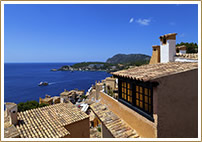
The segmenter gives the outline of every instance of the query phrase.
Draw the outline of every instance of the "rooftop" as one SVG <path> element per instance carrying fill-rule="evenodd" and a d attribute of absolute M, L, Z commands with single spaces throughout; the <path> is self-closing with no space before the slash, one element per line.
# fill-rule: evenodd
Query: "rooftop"
<path fill-rule="evenodd" d="M 198 53 L 188 53 L 184 54 L 176 53 L 175 57 L 183 58 L 188 59 L 198 60 Z"/>
<path fill-rule="evenodd" d="M 182 50 L 186 50 L 187 47 L 184 45 L 180 45 L 182 46 L 176 46 L 176 49 Z"/>
<path fill-rule="evenodd" d="M 95 103 L 90 106 L 93 111 L 98 117 L 103 124 L 105 125 L 112 135 L 116 138 L 138 138 L 139 136 L 134 129 L 131 128 L 126 122 L 121 119 L 111 111 L 104 105 L 100 103 Z"/>
<path fill-rule="evenodd" d="M 198 69 L 198 63 L 182 62 L 171 62 L 167 63 L 163 63 L 153 64 L 144 65 L 137 67 L 135 67 L 125 70 L 118 71 L 116 72 L 111 73 L 116 76 L 129 78 L 132 79 L 143 81 L 152 81 L 152 80 L 166 76 L 191 70 Z"/>
<path fill-rule="evenodd" d="M 153 45 L 152 48 L 157 49 L 155 48 L 160 48 L 160 45 Z"/>
<path fill-rule="evenodd" d="M 54 96 L 51 98 L 56 99 L 60 99 L 60 97 L 58 96 Z"/>
<path fill-rule="evenodd" d="M 44 102 L 49 102 L 53 100 L 53 98 L 46 98 L 42 99 Z"/>
<path fill-rule="evenodd" d="M 104 80 L 109 81 L 115 81 L 116 79 L 117 78 L 108 77 Z"/>
<path fill-rule="evenodd" d="M 65 126 L 78 121 L 88 118 L 88 115 L 81 111 L 75 106 L 71 103 L 67 103 L 61 103 L 44 107 L 30 110 L 18 113 L 18 120 L 19 124 L 16 126 L 19 133 L 20 133 L 20 137 L 25 138 L 60 138 L 66 136 L 70 134 L 68 130 L 63 126 Z"/>
<path fill-rule="evenodd" d="M 84 94 L 84 91 L 76 90 L 73 90 L 69 91 L 65 91 L 60 94 L 62 96 L 72 96 L 73 94 L 82 95 Z"/>
<path fill-rule="evenodd" d="M 169 33 L 164 35 L 163 35 L 159 37 L 160 39 L 164 37 L 168 39 L 171 38 L 172 39 L 173 37 L 174 39 L 177 34 L 178 33 Z"/>
<path fill-rule="evenodd" d="M 10 109 L 16 106 L 17 106 L 17 104 L 10 102 L 6 102 L 5 104 L 8 109 Z"/>
<path fill-rule="evenodd" d="M 14 125 L 10 124 L 10 120 L 8 116 L 7 115 L 6 111 L 4 111 L 4 137 L 7 138 L 15 138 L 19 136 L 19 134 L 17 130 Z"/>

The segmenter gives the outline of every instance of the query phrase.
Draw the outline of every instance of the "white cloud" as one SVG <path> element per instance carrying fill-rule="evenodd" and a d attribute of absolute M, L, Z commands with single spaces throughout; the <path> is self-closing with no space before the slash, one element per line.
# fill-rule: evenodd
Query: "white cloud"
<path fill-rule="evenodd" d="M 130 18 L 129 23 L 132 23 L 134 20 L 134 18 Z"/>
<path fill-rule="evenodd" d="M 152 19 L 143 19 L 139 18 L 139 19 L 135 21 L 141 25 L 148 26 L 150 24 L 151 20 Z"/>

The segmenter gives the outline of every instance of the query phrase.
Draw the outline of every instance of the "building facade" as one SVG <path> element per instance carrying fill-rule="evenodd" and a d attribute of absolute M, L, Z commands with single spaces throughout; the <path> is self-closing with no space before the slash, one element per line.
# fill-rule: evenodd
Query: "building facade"
<path fill-rule="evenodd" d="M 140 137 L 147 138 L 194 138 L 198 137 L 198 62 L 198 56 L 180 53 L 180 56 L 176 51 L 176 33 L 167 34 L 160 37 L 160 45 L 153 46 L 153 53 L 149 65 L 143 65 L 139 67 L 135 67 L 125 70 L 114 72 L 111 74 L 116 78 L 118 78 L 118 98 L 117 100 L 108 95 L 103 92 L 100 93 L 100 103 L 105 105 L 110 110 L 133 128 L 137 132 Z M 110 132 L 110 127 L 104 127 Z M 187 61 L 183 61 L 186 57 Z"/>

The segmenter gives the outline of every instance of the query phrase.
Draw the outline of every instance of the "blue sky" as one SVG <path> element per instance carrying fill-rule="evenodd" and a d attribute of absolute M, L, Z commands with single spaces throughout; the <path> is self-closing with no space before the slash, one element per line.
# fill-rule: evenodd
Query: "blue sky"
<path fill-rule="evenodd" d="M 174 32 L 178 33 L 176 42 L 194 42 L 198 43 L 198 5 L 175 5 L 177 4 L 169 5 L 139 5 L 135 4 L 125 5 L 72 5 L 65 4 L 55 5 L 34 5 L 26 4 L 22 5 L 6 4 L 4 10 L 4 39 L 5 37 L 4 46 L 4 54 L 5 62 L 70 62 L 93 61 L 106 61 L 106 59 L 118 53 L 122 53 L 126 54 L 137 53 L 152 55 L 152 45 L 160 45 L 159 36 L 161 35 Z"/>

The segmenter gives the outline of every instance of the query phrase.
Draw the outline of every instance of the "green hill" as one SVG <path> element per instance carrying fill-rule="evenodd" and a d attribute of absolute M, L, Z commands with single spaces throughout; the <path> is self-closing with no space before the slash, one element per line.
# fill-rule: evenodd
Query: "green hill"
<path fill-rule="evenodd" d="M 149 61 L 151 57 L 147 55 L 143 54 L 117 54 L 115 55 L 111 58 L 107 59 L 106 63 L 115 64 L 121 63 L 122 64 L 136 63 L 139 62 L 149 62 Z"/>

